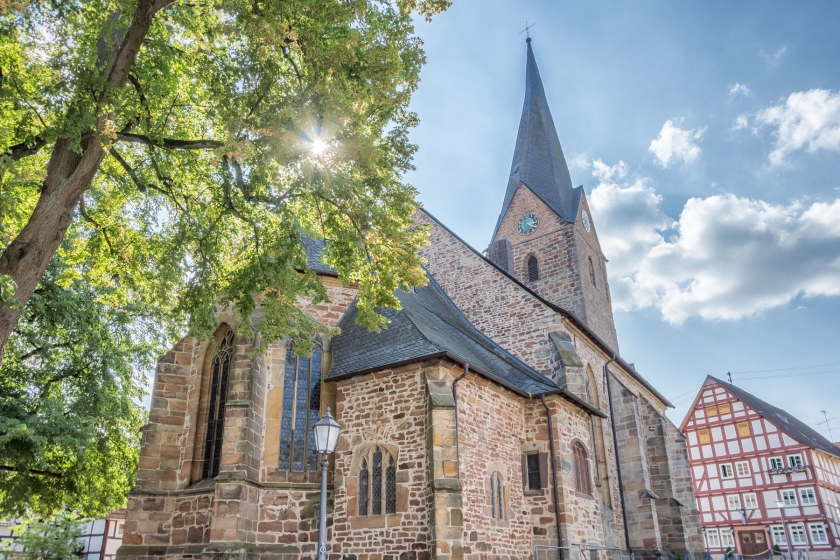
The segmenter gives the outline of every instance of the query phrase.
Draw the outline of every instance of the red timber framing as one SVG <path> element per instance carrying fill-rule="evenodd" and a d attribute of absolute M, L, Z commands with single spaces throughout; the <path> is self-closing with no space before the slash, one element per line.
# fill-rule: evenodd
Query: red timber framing
<path fill-rule="evenodd" d="M 766 403 L 739 388 L 708 376 L 680 428 L 686 438 L 694 488 L 708 552 L 722 554 L 728 549 L 746 556 L 758 555 L 777 544 L 782 552 L 807 549 L 810 560 L 833 558 L 835 549 L 840 543 L 840 450 L 816 432 L 782 410 Z M 780 499 L 784 505 L 784 527 L 780 509 L 776 504 Z"/>

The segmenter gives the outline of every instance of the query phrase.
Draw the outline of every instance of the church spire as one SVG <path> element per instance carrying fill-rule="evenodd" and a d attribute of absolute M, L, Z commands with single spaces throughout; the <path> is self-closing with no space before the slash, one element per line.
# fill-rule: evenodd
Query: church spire
<path fill-rule="evenodd" d="M 581 188 L 573 189 L 569 172 L 549 108 L 540 75 L 531 45 L 531 39 L 527 38 L 526 88 L 524 104 L 505 198 L 496 228 L 497 231 L 519 184 L 524 183 L 565 221 L 573 223 L 576 219 L 580 200 Z"/>

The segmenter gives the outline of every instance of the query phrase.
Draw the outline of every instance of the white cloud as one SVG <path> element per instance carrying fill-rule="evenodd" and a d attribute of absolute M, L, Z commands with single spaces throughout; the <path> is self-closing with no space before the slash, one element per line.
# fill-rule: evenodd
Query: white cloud
<path fill-rule="evenodd" d="M 567 159 L 569 167 L 573 169 L 586 169 L 590 167 L 591 163 L 586 154 L 578 153 L 568 158 Z"/>
<path fill-rule="evenodd" d="M 661 166 L 667 168 L 673 162 L 681 160 L 685 163 L 691 163 L 699 156 L 701 149 L 694 141 L 700 139 L 707 127 L 685 130 L 680 128 L 677 123 L 669 119 L 664 124 L 657 138 L 652 141 L 648 150 L 654 154 Z"/>
<path fill-rule="evenodd" d="M 812 153 L 821 149 L 840 151 L 840 93 L 822 89 L 813 89 L 808 91 L 792 93 L 783 104 L 772 106 L 759 112 L 756 116 L 756 123 L 775 127 L 774 134 L 776 138 L 774 149 L 769 156 L 771 165 L 780 165 L 790 153 L 803 148 Z"/>
<path fill-rule="evenodd" d="M 593 189 L 590 204 L 599 228 L 599 237 L 609 264 L 613 305 L 616 310 L 657 308 L 667 322 L 680 323 L 692 316 L 710 320 L 736 320 L 787 303 L 798 297 L 840 295 L 840 199 L 806 205 L 799 202 L 777 205 L 727 194 L 688 200 L 676 222 L 665 215 L 660 208 L 662 199 L 646 179 L 637 178 L 623 183 L 603 182 Z"/>
<path fill-rule="evenodd" d="M 745 96 L 749 96 L 749 88 L 744 84 L 739 83 L 735 83 L 734 85 L 730 87 L 729 92 L 730 98 L 740 94 Z"/>
<path fill-rule="evenodd" d="M 600 181 L 609 181 L 614 178 L 621 179 L 627 176 L 628 167 L 626 163 L 620 160 L 617 165 L 609 166 L 599 159 L 596 159 L 591 162 L 593 168 L 592 175 Z"/>
<path fill-rule="evenodd" d="M 732 128 L 733 131 L 741 130 L 747 128 L 749 125 L 749 114 L 742 114 L 737 116 L 736 120 Z"/>
<path fill-rule="evenodd" d="M 787 50 L 787 46 L 783 46 L 776 51 L 771 53 L 766 53 L 764 50 L 760 51 L 760 55 L 764 58 L 766 63 L 770 66 L 774 66 L 778 65 L 782 57 L 786 54 Z"/>

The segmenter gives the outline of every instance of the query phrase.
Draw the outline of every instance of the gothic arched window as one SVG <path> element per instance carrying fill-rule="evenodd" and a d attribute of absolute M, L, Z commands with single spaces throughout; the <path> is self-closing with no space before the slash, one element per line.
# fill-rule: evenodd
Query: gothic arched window
<path fill-rule="evenodd" d="M 228 381 L 233 350 L 234 333 L 230 329 L 221 339 L 212 361 L 212 376 L 210 388 L 207 429 L 205 438 L 204 457 L 202 472 L 202 479 L 217 477 L 219 471 L 220 459 L 224 428 L 224 418 Z"/>
<path fill-rule="evenodd" d="M 589 266 L 590 278 L 592 283 L 597 287 L 596 277 L 594 264 L 592 259 L 591 256 L 588 258 Z"/>
<path fill-rule="evenodd" d="M 539 267 L 537 258 L 534 256 L 530 256 L 527 261 L 527 265 L 529 282 L 533 282 L 539 280 Z"/>
<path fill-rule="evenodd" d="M 575 477 L 575 487 L 576 491 L 588 495 L 592 495 L 592 486 L 588 463 L 588 456 L 583 444 L 579 442 L 575 442 L 572 446 L 573 460 L 573 465 Z"/>
<path fill-rule="evenodd" d="M 322 353 L 320 345 L 316 339 L 310 357 L 300 355 L 296 356 L 294 342 L 287 344 L 285 364 L 278 469 L 296 472 L 316 471 L 318 467 L 318 454 L 316 449 L 312 427 L 319 419 L 320 409 L 320 392 Z"/>
<path fill-rule="evenodd" d="M 359 476 L 358 515 L 367 516 L 370 504 L 370 515 L 382 515 L 384 502 L 384 514 L 396 513 L 396 462 L 391 453 L 376 445 L 362 461 Z M 383 479 L 383 465 L 386 473 Z"/>
<path fill-rule="evenodd" d="M 501 475 L 497 472 L 491 473 L 490 482 L 491 506 L 491 516 L 493 519 L 504 520 L 504 502 L 503 485 Z"/>

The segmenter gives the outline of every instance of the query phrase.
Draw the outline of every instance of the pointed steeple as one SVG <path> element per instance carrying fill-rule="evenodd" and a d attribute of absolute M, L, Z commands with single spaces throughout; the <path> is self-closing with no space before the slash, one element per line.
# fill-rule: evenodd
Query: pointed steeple
<path fill-rule="evenodd" d="M 537 65 L 531 45 L 531 39 L 527 38 L 527 47 L 526 88 L 524 104 L 504 203 L 496 227 L 497 231 L 507 211 L 514 194 L 520 183 L 524 183 L 565 221 L 572 222 L 576 220 L 582 189 L 572 187 L 571 178 L 550 111 Z"/>

